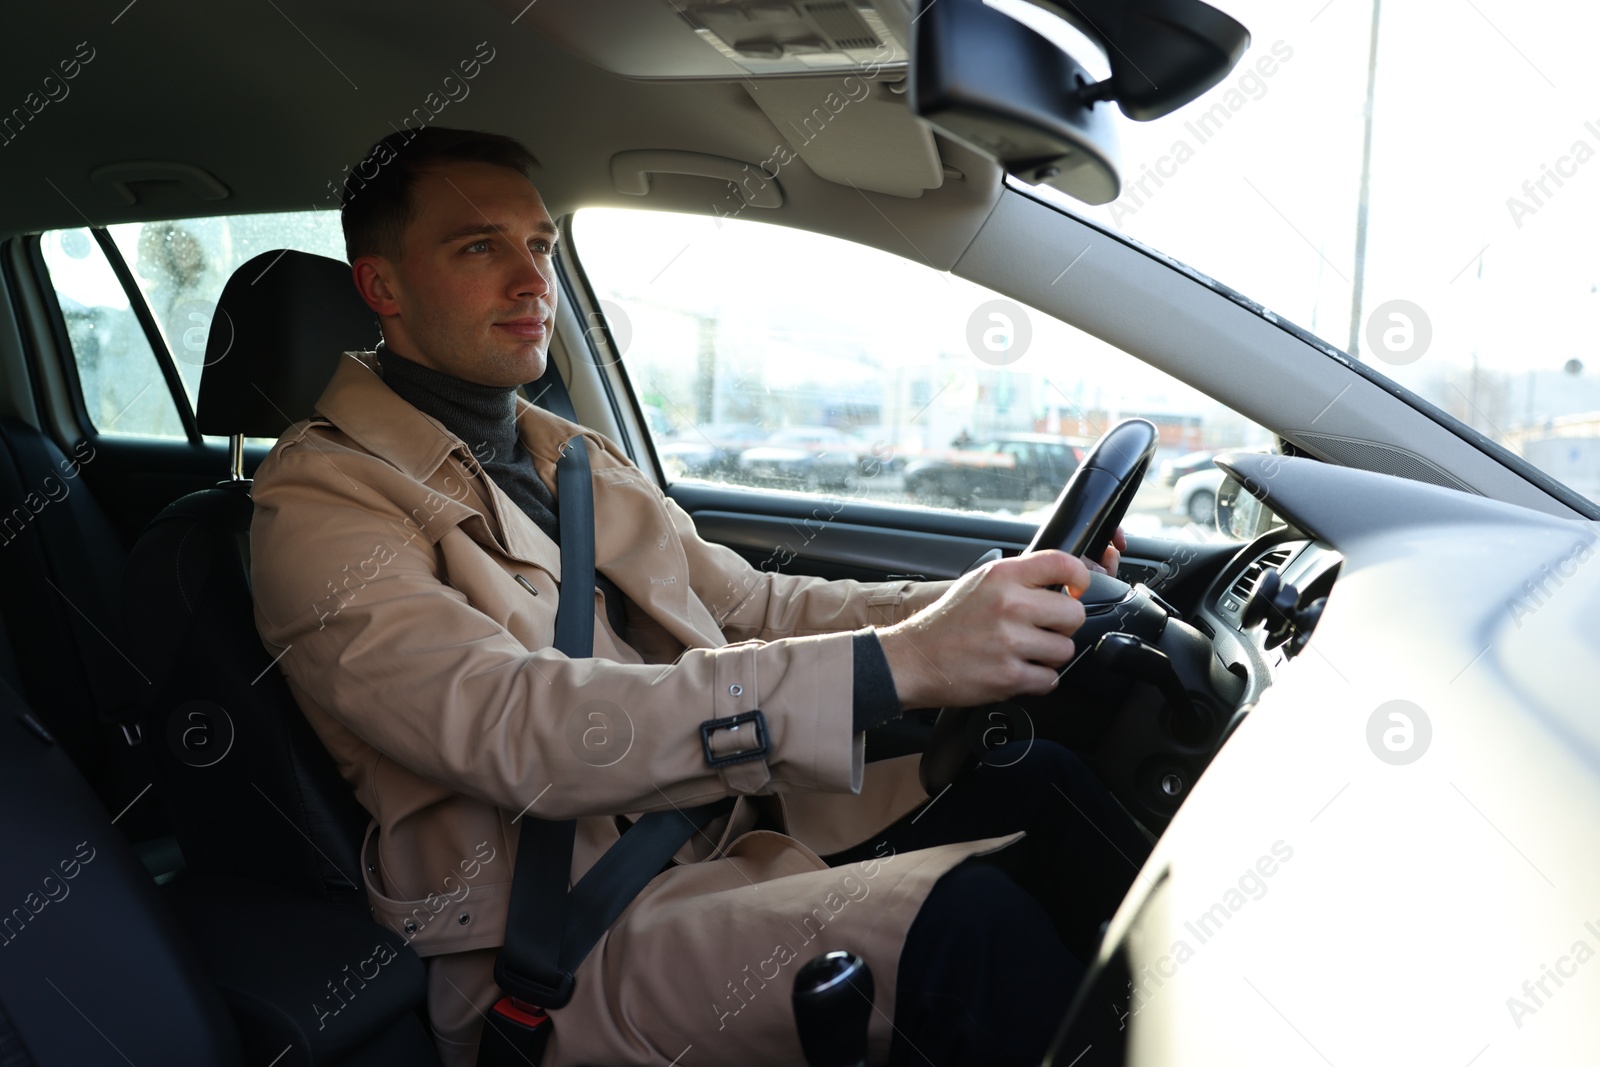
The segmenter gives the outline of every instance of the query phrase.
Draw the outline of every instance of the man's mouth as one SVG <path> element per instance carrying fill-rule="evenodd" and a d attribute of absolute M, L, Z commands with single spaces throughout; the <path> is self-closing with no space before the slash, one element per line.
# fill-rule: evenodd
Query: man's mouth
<path fill-rule="evenodd" d="M 505 321 L 494 324 L 496 328 L 501 329 L 520 339 L 529 340 L 541 340 L 546 337 L 548 330 L 546 320 L 534 317 L 525 317 Z"/>

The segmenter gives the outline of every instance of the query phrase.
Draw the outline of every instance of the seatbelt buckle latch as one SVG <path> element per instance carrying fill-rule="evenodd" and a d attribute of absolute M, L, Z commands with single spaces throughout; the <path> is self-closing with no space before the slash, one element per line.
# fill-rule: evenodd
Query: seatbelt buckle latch
<path fill-rule="evenodd" d="M 525 1067 L 530 1064 L 536 1067 L 540 1064 L 553 1027 L 550 1017 L 543 1009 L 518 998 L 507 995 L 501 997 L 487 1014 L 476 1063 L 478 1067 Z"/>
<path fill-rule="evenodd" d="M 571 1000 L 575 985 L 574 975 L 554 967 L 539 967 L 544 973 L 535 978 L 528 973 L 529 968 L 518 968 L 511 965 L 504 950 L 496 958 L 494 974 L 496 984 L 513 1000 L 525 1005 L 538 1005 L 537 1011 L 562 1008 Z"/>

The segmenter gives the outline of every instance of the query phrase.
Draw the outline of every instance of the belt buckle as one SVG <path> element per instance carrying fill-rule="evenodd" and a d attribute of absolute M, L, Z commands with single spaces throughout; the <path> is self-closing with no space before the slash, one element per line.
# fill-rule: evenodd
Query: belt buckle
<path fill-rule="evenodd" d="M 764 715 L 759 708 L 726 718 L 707 720 L 700 724 L 700 734 L 704 757 L 709 767 L 716 768 L 766 758 L 770 750 L 769 738 Z M 720 756 L 713 755 L 710 742 L 712 733 L 719 729 L 737 730 L 747 724 L 753 724 L 758 746 L 752 749 L 733 752 Z"/>

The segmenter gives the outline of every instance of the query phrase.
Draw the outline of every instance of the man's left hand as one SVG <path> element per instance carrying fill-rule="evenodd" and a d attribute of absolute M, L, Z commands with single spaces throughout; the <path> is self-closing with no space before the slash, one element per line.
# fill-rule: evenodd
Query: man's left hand
<path fill-rule="evenodd" d="M 1119 566 L 1122 552 L 1126 551 L 1127 545 L 1126 537 L 1123 529 L 1119 526 L 1114 533 L 1111 541 L 1098 563 L 1090 559 L 1086 556 L 1082 557 L 1089 569 L 1115 577 Z"/>

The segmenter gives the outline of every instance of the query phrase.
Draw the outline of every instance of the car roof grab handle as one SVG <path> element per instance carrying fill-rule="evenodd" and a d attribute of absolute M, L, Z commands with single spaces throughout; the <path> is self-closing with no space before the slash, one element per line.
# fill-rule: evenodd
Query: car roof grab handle
<path fill-rule="evenodd" d="M 768 175 L 760 166 L 728 158 L 695 152 L 663 150 L 636 150 L 617 153 L 610 162 L 613 184 L 619 193 L 642 196 L 649 193 L 652 173 L 689 175 L 724 180 L 733 186 L 748 207 L 777 208 L 783 204 L 782 193 L 774 175 Z"/>
<path fill-rule="evenodd" d="M 127 206 L 138 204 L 140 198 L 134 183 L 161 182 L 179 184 L 200 200 L 214 201 L 228 198 L 230 189 L 206 169 L 190 164 L 159 160 L 131 160 L 108 163 L 97 167 L 89 175 L 90 181 L 108 197 Z"/>

